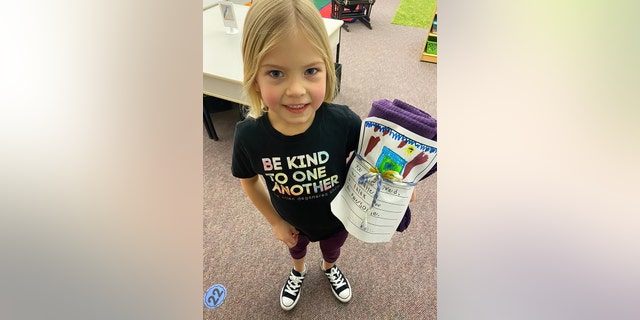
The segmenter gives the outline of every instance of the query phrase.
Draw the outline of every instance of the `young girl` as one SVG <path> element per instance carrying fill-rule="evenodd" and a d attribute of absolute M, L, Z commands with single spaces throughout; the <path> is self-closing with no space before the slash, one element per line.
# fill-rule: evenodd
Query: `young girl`
<path fill-rule="evenodd" d="M 236 125 L 232 163 L 232 174 L 239 179 L 244 191 L 272 227 L 276 238 L 288 245 L 293 265 L 280 294 L 280 306 L 289 311 L 298 303 L 307 268 L 305 257 L 309 242 L 319 242 L 323 258 L 320 266 L 329 280 L 334 295 L 339 301 L 348 302 L 352 295 L 349 282 L 335 264 L 348 234 L 343 225 L 331 212 L 330 203 L 343 185 L 347 171 L 347 159 L 357 146 L 361 121 L 358 115 L 345 106 L 330 103 L 335 95 L 336 79 L 333 60 L 326 30 L 319 12 L 310 0 L 257 0 L 252 3 L 245 20 L 242 42 L 245 92 L 251 102 L 249 117 Z"/>

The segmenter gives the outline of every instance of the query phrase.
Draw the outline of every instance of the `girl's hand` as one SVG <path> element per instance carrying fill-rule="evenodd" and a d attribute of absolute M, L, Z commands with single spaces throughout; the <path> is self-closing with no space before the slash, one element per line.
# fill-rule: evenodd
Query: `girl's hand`
<path fill-rule="evenodd" d="M 297 244 L 299 231 L 294 227 L 285 221 L 282 220 L 273 225 L 274 235 L 275 233 L 276 238 L 282 241 L 290 248 L 294 247 Z"/>

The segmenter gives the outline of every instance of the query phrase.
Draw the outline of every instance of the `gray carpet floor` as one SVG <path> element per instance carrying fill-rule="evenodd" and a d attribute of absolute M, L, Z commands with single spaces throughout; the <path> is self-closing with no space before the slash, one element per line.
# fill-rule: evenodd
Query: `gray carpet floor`
<path fill-rule="evenodd" d="M 355 319 L 436 319 L 437 307 L 436 291 L 437 277 L 436 243 L 437 173 L 417 185 L 417 200 L 412 203 L 412 223 L 405 232 L 395 234 L 390 242 L 381 244 L 366 244 L 350 236 L 345 244 L 338 264 L 352 285 L 353 299 L 345 305 L 333 297 L 327 280 L 319 269 L 321 254 L 317 243 L 310 244 L 307 257 L 310 268 L 299 303 L 293 310 L 286 312 L 281 309 L 278 302 L 279 292 L 292 266 L 286 247 L 274 237 L 269 225 L 244 194 L 237 179 L 230 174 L 230 166 L 234 127 L 238 119 L 238 111 L 230 110 L 212 114 L 219 141 L 210 140 L 203 130 L 204 166 L 204 204 L 203 293 L 214 284 L 222 284 L 227 290 L 225 301 L 214 310 L 203 306 L 203 319 L 330 319 L 334 318 Z M 427 36 L 427 29 L 395 25 L 390 23 L 401 0 L 377 0 L 371 11 L 372 31 L 359 22 L 349 23 L 350 32 L 342 31 L 340 61 L 343 65 L 341 91 L 334 102 L 348 105 L 363 118 L 367 115 L 373 101 L 380 99 L 399 99 L 424 110 L 436 118 L 436 64 L 421 62 L 419 58 Z"/>

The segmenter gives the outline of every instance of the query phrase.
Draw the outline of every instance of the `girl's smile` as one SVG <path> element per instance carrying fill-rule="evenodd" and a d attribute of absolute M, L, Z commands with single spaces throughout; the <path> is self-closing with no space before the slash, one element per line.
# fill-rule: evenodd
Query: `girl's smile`
<path fill-rule="evenodd" d="M 300 113 L 304 112 L 309 105 L 310 104 L 301 104 L 297 105 L 285 105 L 285 109 L 286 108 L 291 112 L 296 113 Z"/>

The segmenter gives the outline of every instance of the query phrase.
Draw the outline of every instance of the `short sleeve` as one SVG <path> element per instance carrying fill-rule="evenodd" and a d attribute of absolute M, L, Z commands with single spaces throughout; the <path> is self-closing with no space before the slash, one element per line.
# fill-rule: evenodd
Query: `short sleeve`
<path fill-rule="evenodd" d="M 246 132 L 247 127 L 243 125 L 243 121 L 236 125 L 236 128 L 234 138 L 231 167 L 232 175 L 237 178 L 250 178 L 257 175 L 251 164 L 251 158 L 245 142 L 248 136 Z"/>
<path fill-rule="evenodd" d="M 362 121 L 358 115 L 351 110 L 349 108 L 347 113 L 348 117 L 347 119 L 348 123 L 349 132 L 348 133 L 347 147 L 346 154 L 348 155 L 351 151 L 355 151 L 358 145 L 360 134 L 361 125 Z"/>

